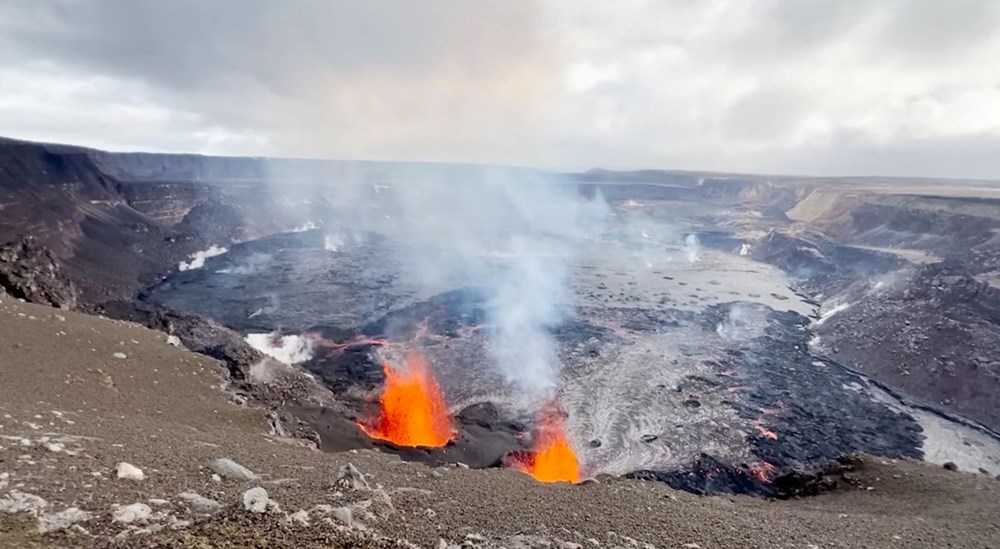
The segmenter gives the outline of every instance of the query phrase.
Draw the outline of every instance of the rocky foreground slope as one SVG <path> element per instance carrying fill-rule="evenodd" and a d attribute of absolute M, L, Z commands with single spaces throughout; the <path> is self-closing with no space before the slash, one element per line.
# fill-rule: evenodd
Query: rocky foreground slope
<path fill-rule="evenodd" d="M 808 499 L 773 501 L 744 497 L 701 497 L 673 490 L 661 483 L 608 478 L 577 485 L 544 485 L 510 469 L 470 470 L 457 465 L 431 468 L 374 452 L 321 453 L 302 441 L 289 438 L 281 421 L 227 392 L 227 376 L 219 362 L 176 346 L 177 340 L 136 325 L 25 303 L 3 294 L 0 307 L 0 546 L 163 547 L 451 547 L 563 547 L 791 548 L 932 547 L 992 548 L 1000 538 L 1000 480 L 913 462 L 864 458 L 841 476 L 836 491 Z M 254 383 L 281 385 L 284 373 L 262 363 L 252 374 Z"/>

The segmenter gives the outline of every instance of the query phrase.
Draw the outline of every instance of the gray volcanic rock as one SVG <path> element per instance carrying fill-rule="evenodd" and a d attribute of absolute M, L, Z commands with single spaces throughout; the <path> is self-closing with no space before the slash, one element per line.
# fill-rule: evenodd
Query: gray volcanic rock
<path fill-rule="evenodd" d="M 260 487 L 255 487 L 245 492 L 242 499 L 245 510 L 255 513 L 262 513 L 266 511 L 269 505 L 270 501 L 267 491 Z"/>
<path fill-rule="evenodd" d="M 191 509 L 193 511 L 197 513 L 210 514 L 214 513 L 221 508 L 221 504 L 214 500 L 207 498 L 196 493 L 186 492 L 179 494 L 179 498 L 185 502 Z"/>
<path fill-rule="evenodd" d="M 351 462 L 346 465 L 341 467 L 338 473 L 335 484 L 339 488 L 355 491 L 358 490 L 368 490 L 370 487 L 364 476 Z"/>
<path fill-rule="evenodd" d="M 75 309 L 78 304 L 78 297 L 75 285 L 63 275 L 55 258 L 49 250 L 40 245 L 36 239 L 30 236 L 25 236 L 16 241 L 0 246 L 0 287 L 10 295 L 30 302 L 48 305 L 64 309 Z"/>
<path fill-rule="evenodd" d="M 220 458 L 213 462 L 210 467 L 212 471 L 224 477 L 242 480 L 252 480 L 257 478 L 255 474 L 245 467 L 228 458 Z"/>

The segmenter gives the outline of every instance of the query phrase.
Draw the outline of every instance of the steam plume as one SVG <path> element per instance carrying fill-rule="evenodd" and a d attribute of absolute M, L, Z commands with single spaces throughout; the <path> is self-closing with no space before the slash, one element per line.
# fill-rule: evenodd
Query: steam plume
<path fill-rule="evenodd" d="M 337 224 L 348 234 L 377 233 L 389 239 L 394 261 L 403 266 L 402 277 L 428 295 L 463 286 L 483 288 L 489 297 L 487 322 L 491 328 L 490 351 L 496 368 L 519 395 L 539 399 L 554 387 L 558 378 L 558 356 L 550 331 L 570 314 L 568 284 L 572 261 L 590 239 L 602 231 L 608 209 L 603 199 L 583 199 L 573 186 L 551 181 L 532 171 L 519 169 L 415 164 L 382 164 L 339 171 L 339 176 L 350 175 L 327 190 L 336 209 Z"/>
<path fill-rule="evenodd" d="M 488 321 L 493 328 L 491 348 L 495 364 L 507 380 L 524 395 L 536 398 L 552 389 L 557 381 L 558 359 L 550 330 L 569 315 L 568 281 L 571 263 L 586 241 L 599 231 L 608 209 L 602 201 L 587 201 L 578 196 L 573 188 L 558 185 L 528 171 L 493 168 L 446 170 L 399 187 L 393 217 L 401 238 L 405 239 L 403 264 L 413 265 L 426 287 L 440 287 L 448 283 L 484 287 L 491 296 Z"/>

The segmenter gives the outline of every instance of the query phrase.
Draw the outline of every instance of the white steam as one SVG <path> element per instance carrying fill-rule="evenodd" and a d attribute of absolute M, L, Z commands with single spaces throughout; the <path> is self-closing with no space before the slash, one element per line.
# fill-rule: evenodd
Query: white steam
<path fill-rule="evenodd" d="M 646 210 L 635 210 L 619 206 L 618 211 L 618 217 L 615 224 L 620 228 L 620 235 L 612 235 L 612 241 L 624 241 L 630 252 L 630 256 L 636 260 L 630 267 L 635 271 L 662 268 L 672 260 L 670 255 L 664 253 L 666 249 L 671 249 L 683 244 L 681 235 L 677 228 L 651 216 Z"/>
<path fill-rule="evenodd" d="M 532 401 L 548 394 L 558 383 L 559 365 L 556 345 L 550 332 L 572 312 L 568 281 L 574 259 L 586 244 L 603 231 L 608 208 L 602 198 L 586 199 L 579 195 L 575 186 L 550 181 L 528 170 L 500 168 L 407 164 L 371 166 L 352 164 L 333 174 L 317 174 L 317 180 L 334 181 L 336 186 L 328 190 L 332 207 L 326 227 L 336 224 L 341 235 L 325 238 L 323 246 L 331 251 L 369 231 L 387 239 L 398 263 L 405 267 L 399 275 L 428 295 L 463 287 L 482 288 L 488 297 L 489 350 L 494 365 L 516 392 Z"/>
<path fill-rule="evenodd" d="M 413 266 L 415 275 L 429 288 L 459 284 L 485 288 L 490 295 L 488 323 L 492 326 L 492 354 L 499 371 L 523 396 L 540 397 L 553 389 L 558 381 L 559 363 L 551 329 L 563 321 L 571 310 L 568 283 L 571 263 L 589 239 L 600 231 L 608 210 L 602 200 L 587 201 L 577 195 L 574 187 L 557 185 L 527 172 L 492 169 L 478 169 L 455 173 L 443 173 L 404 185 L 393 185 L 397 199 L 391 217 L 399 238 L 405 241 L 403 264 Z"/>
<path fill-rule="evenodd" d="M 245 336 L 245 341 L 253 348 L 283 363 L 291 365 L 307 361 L 313 356 L 313 341 L 305 337 L 294 335 L 281 336 L 276 333 L 252 333 Z"/>
<path fill-rule="evenodd" d="M 821 313 L 821 316 L 815 321 L 814 326 L 820 326 L 838 314 L 846 310 L 850 307 L 850 303 L 842 303 L 834 306 Z"/>
<path fill-rule="evenodd" d="M 208 249 L 191 254 L 189 262 L 180 262 L 177 268 L 181 271 L 185 271 L 199 269 L 204 266 L 206 259 L 224 254 L 229 250 L 227 248 L 214 245 L 211 245 Z"/>
<path fill-rule="evenodd" d="M 290 232 L 296 233 L 305 232 L 317 229 L 321 227 L 311 220 L 307 220 L 306 222 L 293 228 Z"/>
<path fill-rule="evenodd" d="M 253 253 L 239 264 L 216 270 L 215 273 L 223 274 L 246 275 L 255 274 L 262 271 L 270 265 L 272 258 L 270 255 L 262 253 Z"/>
<path fill-rule="evenodd" d="M 695 234 L 690 234 L 685 238 L 684 245 L 684 249 L 687 259 L 691 263 L 695 263 L 699 261 L 700 245 L 698 238 Z"/>
<path fill-rule="evenodd" d="M 329 234 L 324 236 L 324 244 L 323 246 L 326 251 L 336 252 L 340 250 L 344 245 L 345 241 L 343 237 L 339 234 Z"/>
<path fill-rule="evenodd" d="M 716 326 L 716 333 L 725 340 L 736 341 L 747 339 L 750 332 L 750 327 L 751 317 L 748 309 L 744 306 L 737 304 L 730 309 L 724 320 Z"/>

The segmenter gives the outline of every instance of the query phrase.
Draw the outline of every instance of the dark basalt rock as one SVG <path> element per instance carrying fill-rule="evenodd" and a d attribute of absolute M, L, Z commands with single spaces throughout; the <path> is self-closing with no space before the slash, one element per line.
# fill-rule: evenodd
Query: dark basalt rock
<path fill-rule="evenodd" d="M 42 246 L 32 236 L 26 236 L 0 247 L 0 288 L 13 297 L 23 299 L 29 302 L 43 304 L 63 309 L 75 309 L 78 305 L 78 295 L 75 285 L 63 275 L 58 263 L 50 251 Z"/>
<path fill-rule="evenodd" d="M 850 486 L 851 472 L 863 467 L 863 460 L 852 454 L 840 457 L 812 470 L 796 469 L 774 476 L 759 465 L 735 464 L 728 463 L 708 454 L 703 454 L 688 466 L 676 471 L 658 471 L 642 470 L 626 475 L 631 478 L 664 482 L 674 488 L 698 494 L 729 493 L 747 494 L 780 499 L 810 496 Z"/>
<path fill-rule="evenodd" d="M 139 323 L 149 328 L 177 336 L 185 347 L 192 351 L 206 355 L 221 361 L 226 365 L 231 379 L 237 382 L 244 381 L 250 366 L 262 359 L 263 355 L 248 345 L 238 333 L 210 319 L 196 315 L 183 313 L 141 302 L 111 301 L 97 306 L 89 307 L 88 312 L 105 315 L 111 318 Z"/>

